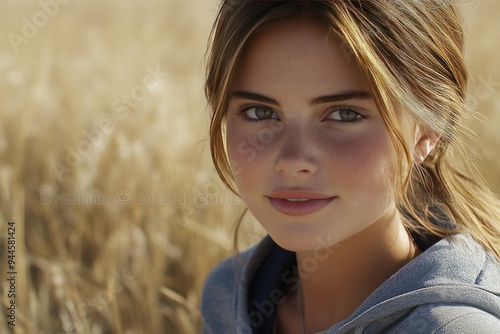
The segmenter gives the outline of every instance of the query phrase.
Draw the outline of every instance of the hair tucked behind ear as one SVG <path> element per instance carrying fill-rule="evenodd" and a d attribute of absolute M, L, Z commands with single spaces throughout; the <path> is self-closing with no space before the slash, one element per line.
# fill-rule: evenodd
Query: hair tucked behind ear
<path fill-rule="evenodd" d="M 335 2 L 340 12 L 340 31 L 371 80 L 378 104 L 396 148 L 405 159 L 400 161 L 399 172 L 399 208 L 405 217 L 408 228 L 423 247 L 434 239 L 457 233 L 469 233 L 486 248 L 490 250 L 500 259 L 500 212 L 498 200 L 485 184 L 471 159 L 469 143 L 476 138 L 463 124 L 463 120 L 470 117 L 472 112 L 465 104 L 467 74 L 463 57 L 463 33 L 457 8 L 449 1 L 415 1 L 411 2 L 389 1 L 370 1 L 366 2 Z M 397 112 L 409 112 L 420 126 L 438 139 L 435 147 L 421 164 L 415 163 L 408 145 L 404 141 L 396 120 Z"/>
<path fill-rule="evenodd" d="M 210 137 L 213 161 L 223 181 L 236 193 L 224 142 L 224 121 L 231 81 L 247 41 L 270 21 L 307 15 L 316 22 L 337 35 L 344 42 L 341 46 L 347 58 L 357 62 L 369 80 L 376 103 L 385 123 L 399 159 L 397 173 L 397 202 L 408 229 L 418 243 L 424 248 L 436 240 L 457 233 L 469 233 L 500 260 L 500 208 L 498 200 L 485 184 L 472 162 L 469 144 L 475 137 L 463 124 L 463 120 L 472 117 L 472 112 L 465 104 L 467 74 L 463 56 L 463 34 L 460 16 L 456 5 L 449 0 L 424 0 L 402 1 L 374 0 L 367 1 L 353 0 L 281 1 L 225 0 L 222 5 L 212 32 L 205 90 L 212 113 Z M 398 118 L 401 113 L 415 120 L 421 130 L 436 140 L 435 147 L 423 162 L 413 160 L 413 148 L 405 141 Z"/>

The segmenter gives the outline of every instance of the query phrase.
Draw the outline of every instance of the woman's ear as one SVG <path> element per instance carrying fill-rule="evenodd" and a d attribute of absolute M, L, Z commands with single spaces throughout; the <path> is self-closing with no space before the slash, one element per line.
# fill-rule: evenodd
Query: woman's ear
<path fill-rule="evenodd" d="M 431 153 L 440 137 L 440 136 L 433 132 L 420 126 L 417 126 L 415 132 L 415 144 L 413 150 L 413 159 L 415 163 L 419 164 L 423 163 L 429 154 Z"/>

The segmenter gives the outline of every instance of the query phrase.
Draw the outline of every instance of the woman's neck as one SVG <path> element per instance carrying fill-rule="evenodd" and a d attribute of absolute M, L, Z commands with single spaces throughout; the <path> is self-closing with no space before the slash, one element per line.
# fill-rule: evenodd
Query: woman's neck
<path fill-rule="evenodd" d="M 376 222 L 363 231 L 331 248 L 312 266 L 311 261 L 315 254 L 311 252 L 301 252 L 296 254 L 301 282 L 302 296 L 302 312 L 307 333 L 314 333 L 328 328 L 335 323 L 344 319 L 351 315 L 375 289 L 412 259 L 420 253 L 402 223 L 399 214 L 393 213 L 391 218 Z"/>

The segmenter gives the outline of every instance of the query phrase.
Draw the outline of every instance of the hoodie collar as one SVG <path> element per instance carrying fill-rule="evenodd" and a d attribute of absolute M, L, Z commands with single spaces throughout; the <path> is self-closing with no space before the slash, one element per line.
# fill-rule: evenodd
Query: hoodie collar
<path fill-rule="evenodd" d="M 362 328 L 377 329 L 392 324 L 418 306 L 431 303 L 458 303 L 470 305 L 485 310 L 500 317 L 500 307 L 498 301 L 500 294 L 500 276 L 498 262 L 469 235 L 457 234 L 441 240 L 415 258 L 393 275 L 371 294 L 359 308 L 348 318 L 335 324 L 329 329 L 327 333 L 342 333 Z M 277 295 L 288 277 L 288 284 L 293 284 L 292 278 L 286 273 L 294 270 L 295 260 L 295 253 L 287 251 L 278 246 L 268 235 L 253 251 L 242 272 L 242 283 L 238 292 L 237 311 L 240 322 L 241 333 L 270 333 L 275 314 Z"/>

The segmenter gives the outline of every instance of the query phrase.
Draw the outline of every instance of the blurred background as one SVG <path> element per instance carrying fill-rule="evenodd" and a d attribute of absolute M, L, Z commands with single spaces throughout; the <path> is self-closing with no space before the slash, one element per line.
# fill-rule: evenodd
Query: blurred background
<path fill-rule="evenodd" d="M 225 189 L 212 167 L 208 145 L 209 118 L 203 94 L 204 54 L 208 36 L 219 0 L 39 0 L 2 0 L 0 11 L 0 231 L 1 304 L 0 333 L 198 333 L 201 327 L 199 308 L 201 290 L 206 275 L 217 262 L 231 254 L 234 224 L 243 210 L 242 202 Z M 493 0 L 459 0 L 466 19 L 467 55 L 471 79 L 469 104 L 484 116 L 481 121 L 470 120 L 484 144 L 477 151 L 483 159 L 480 165 L 489 184 L 498 193 L 500 189 L 500 157 L 497 150 L 500 144 L 500 69 L 498 64 L 500 48 L 500 2 Z M 8 325 L 9 318 L 3 315 L 10 304 L 8 277 L 8 221 L 15 225 L 16 327 Z M 259 240 L 264 233 L 249 216 L 241 230 L 240 249 Z"/>

